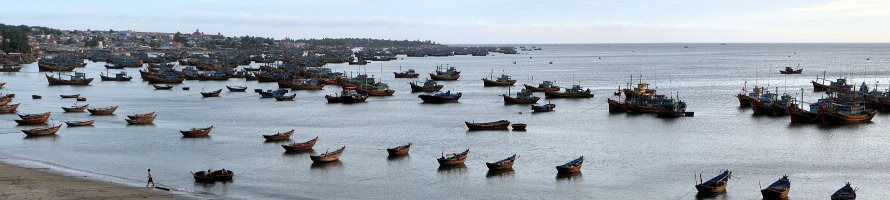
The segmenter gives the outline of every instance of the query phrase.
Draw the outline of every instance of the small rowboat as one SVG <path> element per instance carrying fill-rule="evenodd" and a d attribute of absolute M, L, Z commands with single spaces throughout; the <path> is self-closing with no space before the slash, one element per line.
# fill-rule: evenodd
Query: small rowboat
<path fill-rule="evenodd" d="M 293 94 L 291 95 L 287 95 L 276 97 L 275 96 L 276 101 L 293 101 L 295 99 L 296 95 L 297 94 Z"/>
<path fill-rule="evenodd" d="M 584 158 L 585 157 L 581 156 L 580 157 L 576 159 L 562 165 L 556 166 L 558 173 L 562 173 L 564 174 L 569 173 L 569 174 L 581 172 L 580 171 L 583 164 Z"/>
<path fill-rule="evenodd" d="M 231 92 L 245 92 L 248 88 L 245 86 L 226 86 L 227 89 Z"/>
<path fill-rule="evenodd" d="M 85 121 L 66 121 L 67 126 L 71 127 L 78 126 L 92 126 L 95 121 L 96 120 L 89 120 Z"/>
<path fill-rule="evenodd" d="M 201 92 L 201 95 L 204 97 L 219 97 L 219 95 L 222 91 L 222 89 L 219 89 L 219 90 L 208 92 Z"/>
<path fill-rule="evenodd" d="M 169 90 L 173 88 L 173 86 L 171 85 L 161 85 L 153 84 L 155 85 L 151 85 L 157 90 Z"/>
<path fill-rule="evenodd" d="M 28 136 L 40 136 L 53 135 L 59 130 L 62 125 L 60 124 L 55 126 L 42 128 L 35 128 L 26 130 L 22 130 L 22 132 L 26 134 Z"/>
<path fill-rule="evenodd" d="M 408 144 L 392 148 L 388 148 L 387 151 L 390 157 L 391 156 L 403 156 L 409 154 L 410 148 L 412 144 L 410 143 L 408 143 Z"/>
<path fill-rule="evenodd" d="M 87 108 L 89 104 L 88 104 L 80 106 L 74 105 L 70 107 L 62 107 L 62 109 L 66 112 L 84 112 Z"/>
<path fill-rule="evenodd" d="M 703 194 L 708 195 L 713 194 L 717 194 L 725 192 L 730 178 L 731 178 L 731 171 L 725 170 L 724 172 L 707 181 L 699 183 L 695 186 L 699 194 Z"/>
<path fill-rule="evenodd" d="M 150 112 L 152 113 L 140 114 L 128 115 L 127 117 L 130 119 L 147 118 L 153 118 L 157 115 L 156 114 L 155 112 Z"/>
<path fill-rule="evenodd" d="M 21 103 L 15 103 L 17 104 L 13 104 L 0 106 L 0 114 L 11 113 L 17 112 L 16 111 L 17 109 L 20 104 Z"/>
<path fill-rule="evenodd" d="M 527 126 L 527 124 L 521 123 L 516 123 L 512 124 L 512 127 L 514 131 L 525 131 Z"/>
<path fill-rule="evenodd" d="M 203 128 L 193 128 L 189 130 L 185 131 L 180 131 L 183 135 L 185 137 L 203 137 L 208 136 L 213 127 L 214 126 L 209 126 L 211 127 Z"/>
<path fill-rule="evenodd" d="M 14 120 L 20 125 L 26 125 L 43 124 L 48 120 L 51 114 L 50 112 L 45 112 L 47 113 L 34 114 L 20 115 L 18 116 L 23 119 L 19 120 Z"/>
<path fill-rule="evenodd" d="M 776 200 L 787 199 L 790 191 L 790 183 L 787 174 L 780 179 L 768 186 L 768 187 L 761 190 L 762 195 L 764 200 Z"/>
<path fill-rule="evenodd" d="M 148 117 L 130 118 L 124 120 L 130 125 L 147 125 L 152 124 L 156 116 L 155 115 L 151 115 L 153 116 Z"/>
<path fill-rule="evenodd" d="M 550 103 L 543 105 L 540 106 L 536 105 L 531 105 L 531 110 L 532 108 L 533 112 L 552 112 L 556 106 L 555 104 L 548 104 Z"/>
<path fill-rule="evenodd" d="M 109 106 L 111 107 L 97 108 L 88 108 L 87 111 L 91 113 L 93 115 L 111 115 L 115 112 L 118 107 L 119 106 Z"/>
<path fill-rule="evenodd" d="M 60 95 L 61 98 L 77 98 L 81 95 L 79 94 L 75 94 L 71 95 Z"/>
<path fill-rule="evenodd" d="M 831 200 L 855 200 L 857 195 L 856 194 L 856 189 L 852 188 L 850 183 L 848 181 L 845 186 L 841 188 L 831 195 Z"/>
<path fill-rule="evenodd" d="M 194 172 L 192 174 L 196 182 L 214 182 L 215 180 L 212 174 L 212 173 L 207 172 L 210 170 L 206 171 L 202 171 Z"/>
<path fill-rule="evenodd" d="M 235 173 L 230 170 L 227 170 L 223 169 L 221 170 L 217 170 L 212 172 L 211 175 L 212 175 L 214 180 L 217 181 L 229 181 L 233 180 Z"/>
<path fill-rule="evenodd" d="M 440 166 L 447 166 L 462 165 L 468 157 L 469 149 L 467 149 L 463 152 L 459 153 L 454 153 L 442 155 L 442 157 L 438 158 L 437 161 L 439 162 Z"/>
<path fill-rule="evenodd" d="M 287 152 L 304 151 L 312 150 L 313 146 L 317 143 L 318 137 L 316 137 L 308 141 L 302 143 L 298 143 L 294 142 L 293 144 L 283 145 L 281 145 Z"/>
<path fill-rule="evenodd" d="M 268 141 L 276 141 L 287 140 L 293 135 L 294 131 L 295 130 L 291 130 L 283 133 L 278 133 L 271 135 L 263 135 L 264 139 Z"/>
<path fill-rule="evenodd" d="M 469 130 L 507 130 L 509 125 L 510 125 L 510 122 L 506 120 L 498 120 L 500 121 L 481 123 L 477 123 L 465 122 L 465 123 Z"/>
<path fill-rule="evenodd" d="M 517 155 L 516 154 L 512 155 L 512 156 L 502 160 L 496 162 L 490 163 L 486 163 L 486 166 L 492 171 L 499 171 L 512 170 L 512 168 L 513 164 L 517 157 Z"/>
<path fill-rule="evenodd" d="M 32 95 L 32 99 L 42 99 L 42 96 L 38 95 Z"/>
<path fill-rule="evenodd" d="M 338 161 L 344 152 L 345 148 L 345 146 L 342 147 L 332 152 L 327 152 L 323 154 L 312 156 L 310 156 L 310 159 L 315 163 L 322 163 Z"/>

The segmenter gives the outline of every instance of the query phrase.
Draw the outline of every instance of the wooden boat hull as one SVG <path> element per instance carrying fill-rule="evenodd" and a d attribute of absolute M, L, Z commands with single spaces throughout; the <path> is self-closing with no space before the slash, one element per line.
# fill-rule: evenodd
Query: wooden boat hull
<path fill-rule="evenodd" d="M 219 97 L 219 93 L 220 94 L 222 90 L 220 88 L 220 90 L 209 92 L 201 92 L 202 97 Z"/>
<path fill-rule="evenodd" d="M 81 106 L 63 107 L 61 108 L 65 111 L 63 112 L 83 112 L 87 109 L 89 104 Z"/>
<path fill-rule="evenodd" d="M 60 79 L 47 75 L 46 76 L 49 85 L 88 85 L 95 79 L 93 78 L 88 78 L 81 80 L 66 80 Z"/>
<path fill-rule="evenodd" d="M 628 112 L 628 105 L 627 103 L 623 103 L 615 100 L 609 99 L 607 99 L 608 107 L 610 113 L 617 113 Z"/>
<path fill-rule="evenodd" d="M 659 109 L 655 107 L 650 107 L 642 105 L 641 105 L 632 104 L 627 106 L 627 109 L 629 113 L 655 113 L 659 112 Z"/>
<path fill-rule="evenodd" d="M 157 90 L 169 90 L 173 88 L 173 86 L 171 85 L 151 85 Z"/>
<path fill-rule="evenodd" d="M 500 121 L 485 123 L 475 123 L 465 122 L 465 124 L 468 128 L 470 130 L 508 130 L 508 128 L 510 124 L 510 122 L 506 120 L 502 120 Z"/>
<path fill-rule="evenodd" d="M 22 66 L 14 66 L 10 68 L 0 68 L 0 72 L 19 72 L 22 68 Z"/>
<path fill-rule="evenodd" d="M 324 85 L 314 85 L 316 86 L 308 85 L 294 85 L 290 88 L 293 90 L 324 90 L 322 89 L 326 86 Z"/>
<path fill-rule="evenodd" d="M 551 112 L 555 110 L 556 105 L 552 104 L 547 104 L 545 105 L 540 105 L 542 106 L 535 105 L 531 105 L 531 110 L 534 112 Z"/>
<path fill-rule="evenodd" d="M 5 105 L 0 106 L 0 114 L 12 113 L 16 112 L 17 108 L 19 107 L 20 103 L 15 103 L 17 104 Z"/>
<path fill-rule="evenodd" d="M 24 119 L 18 120 L 13 120 L 15 121 L 20 125 L 30 125 L 43 124 L 49 119 L 49 115 L 46 115 L 46 116 L 35 118 Z"/>
<path fill-rule="evenodd" d="M 232 181 L 235 174 L 235 173 L 230 170 L 225 170 L 225 173 L 223 173 L 223 170 L 216 170 L 211 173 L 213 176 L 213 180 L 216 181 Z"/>
<path fill-rule="evenodd" d="M 418 78 L 420 74 L 416 73 L 401 73 L 393 72 L 395 78 Z"/>
<path fill-rule="evenodd" d="M 526 124 L 516 123 L 511 125 L 514 131 L 525 131 L 527 127 L 527 125 Z"/>
<path fill-rule="evenodd" d="M 289 140 L 292 135 L 293 135 L 294 131 L 295 130 L 291 130 L 287 132 L 270 135 L 263 135 L 263 138 L 268 141 L 276 141 Z"/>
<path fill-rule="evenodd" d="M 780 200 L 787 199 L 790 191 L 790 189 L 786 189 L 783 191 L 778 191 L 768 188 L 761 190 L 762 196 L 764 200 Z"/>
<path fill-rule="evenodd" d="M 67 126 L 71 127 L 78 126 L 91 126 L 94 124 L 95 120 L 90 120 L 86 121 L 66 121 Z"/>
<path fill-rule="evenodd" d="M 210 133 L 213 128 L 213 126 L 210 127 L 201 129 L 195 129 L 187 131 L 180 131 L 183 136 L 186 137 L 205 137 L 209 136 Z"/>
<path fill-rule="evenodd" d="M 442 166 L 449 166 L 460 165 L 464 164 L 468 156 L 464 156 L 458 159 L 437 159 L 437 160 L 441 167 Z"/>
<path fill-rule="evenodd" d="M 822 84 L 815 81 L 811 81 L 812 84 L 814 88 L 814 92 L 817 92 L 828 91 L 830 87 L 827 85 Z"/>
<path fill-rule="evenodd" d="M 431 95 L 419 95 L 418 97 L 425 103 L 432 103 L 436 104 L 447 103 L 454 103 L 459 102 L 460 96 L 458 96 L 455 98 L 450 98 L 442 97 Z"/>
<path fill-rule="evenodd" d="M 578 173 L 581 171 L 582 165 L 575 165 L 577 166 L 569 167 L 557 166 L 556 168 L 558 172 L 558 173 L 567 174 L 571 174 Z"/>
<path fill-rule="evenodd" d="M 561 89 L 559 87 L 551 88 L 544 88 L 527 85 L 524 85 L 525 88 L 530 91 L 535 92 L 557 92 Z"/>
<path fill-rule="evenodd" d="M 579 93 L 572 93 L 554 92 L 545 92 L 545 97 L 548 98 L 590 98 L 594 97 L 594 94 L 589 93 L 585 92 Z"/>
<path fill-rule="evenodd" d="M 226 86 L 227 89 L 231 92 L 245 92 L 247 89 L 247 87 L 236 87 Z"/>
<path fill-rule="evenodd" d="M 700 184 L 695 186 L 699 194 L 717 194 L 724 193 L 728 184 L 729 183 L 719 186 L 715 187 L 711 187 L 703 185 Z"/>
<path fill-rule="evenodd" d="M 485 87 L 500 86 L 513 86 L 516 82 L 516 80 L 512 80 L 503 82 L 497 82 L 499 81 L 484 79 L 484 78 L 482 79 Z"/>
<path fill-rule="evenodd" d="M 444 75 L 430 74 L 430 78 L 433 80 L 442 81 L 454 81 L 459 79 L 460 77 L 460 75 L 454 75 L 450 76 Z"/>
<path fill-rule="evenodd" d="M 737 94 L 737 97 L 739 102 L 739 106 L 742 107 L 751 107 L 751 104 L 753 100 L 754 99 L 746 95 L 741 94 Z"/>
<path fill-rule="evenodd" d="M 142 78 L 152 84 L 160 84 L 158 83 L 165 84 L 180 84 L 186 79 L 182 78 L 178 77 L 173 79 L 167 79 L 152 75 L 143 75 Z"/>
<path fill-rule="evenodd" d="M 389 156 L 401 156 L 408 155 L 410 150 L 410 146 L 406 147 L 400 148 L 388 148 L 387 151 Z"/>
<path fill-rule="evenodd" d="M 5 97 L 4 98 L 0 98 L 0 105 L 5 105 L 12 101 L 13 99 L 14 98 Z"/>
<path fill-rule="evenodd" d="M 498 161 L 499 162 L 490 163 L 486 163 L 487 168 L 491 171 L 506 171 L 511 170 L 513 169 L 513 165 L 517 157 L 515 155 L 506 159 Z"/>
<path fill-rule="evenodd" d="M 301 143 L 297 143 L 285 145 L 280 145 L 286 150 L 284 151 L 290 152 L 307 151 L 312 150 L 317 141 L 317 137 L 313 139 L 306 142 Z"/>
<path fill-rule="evenodd" d="M 502 96 L 504 100 L 505 105 L 518 104 L 533 104 L 537 103 L 540 99 L 540 97 L 532 97 L 528 99 L 521 99 L 512 97 L 504 94 Z"/>
<path fill-rule="evenodd" d="M 102 81 L 129 81 L 133 78 L 131 77 L 113 77 L 102 75 L 100 75 L 101 82 Z"/>
<path fill-rule="evenodd" d="M 356 90 L 356 92 L 360 94 L 364 94 L 370 96 L 391 96 L 396 92 L 393 90 L 377 91 L 359 87 L 357 87 Z"/>
<path fill-rule="evenodd" d="M 337 150 L 333 152 L 328 153 L 315 156 L 315 155 L 309 157 L 315 163 L 322 163 L 338 161 L 339 159 L 343 154 L 345 150 L 345 147 Z"/>
<path fill-rule="evenodd" d="M 820 119 L 822 124 L 854 124 L 859 123 L 870 122 L 875 115 L 877 111 L 871 111 L 864 115 L 848 116 L 834 111 L 824 110 L 820 112 Z"/>
<path fill-rule="evenodd" d="M 116 106 L 111 106 L 113 107 L 101 108 L 89 108 L 86 110 L 92 114 L 90 115 L 111 115 L 115 112 L 118 107 Z"/>
<path fill-rule="evenodd" d="M 39 62 L 38 61 L 38 65 L 39 71 L 49 71 L 64 72 L 68 72 L 72 71 L 79 66 L 77 65 L 73 65 L 65 67 L 61 67 L 43 63 Z"/>
<path fill-rule="evenodd" d="M 22 130 L 22 132 L 31 137 L 38 136 L 40 136 L 55 135 L 62 125 L 60 124 L 58 125 L 53 127 L 41 128 L 37 128 L 25 130 Z"/>
<path fill-rule="evenodd" d="M 784 70 L 780 71 L 779 70 L 780 74 L 802 74 L 802 70 L 804 69 L 799 69 L 797 70 L 788 71 Z"/>
<path fill-rule="evenodd" d="M 368 97 L 367 95 L 361 96 L 336 96 L 326 95 L 325 97 L 329 104 L 330 103 L 358 103 L 365 102 Z"/>
<path fill-rule="evenodd" d="M 413 92 L 437 92 L 441 90 L 444 86 L 445 85 L 438 85 L 430 87 L 426 87 L 412 83 L 409 83 Z"/>
<path fill-rule="evenodd" d="M 819 117 L 819 113 L 812 113 L 808 111 L 795 107 L 789 107 L 789 114 L 791 121 L 791 123 L 820 123 Z"/>

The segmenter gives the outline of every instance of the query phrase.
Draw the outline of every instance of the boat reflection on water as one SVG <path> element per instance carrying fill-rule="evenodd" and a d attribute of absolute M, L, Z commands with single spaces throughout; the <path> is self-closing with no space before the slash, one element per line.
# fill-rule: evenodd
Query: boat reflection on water
<path fill-rule="evenodd" d="M 576 173 L 557 173 L 556 178 L 557 180 L 564 181 L 576 181 L 581 180 L 582 176 L 582 172 L 578 172 Z"/>
<path fill-rule="evenodd" d="M 489 170 L 486 174 L 486 178 L 494 178 L 511 177 L 515 175 L 515 171 L 511 169 L 512 170 Z"/>
<path fill-rule="evenodd" d="M 442 165 L 436 170 L 441 174 L 464 174 L 467 172 L 467 168 L 465 164 L 461 164 L 457 165 Z"/>
<path fill-rule="evenodd" d="M 327 162 L 313 162 L 310 167 L 313 170 L 339 170 L 343 168 L 343 163 L 339 160 L 335 160 L 337 161 Z"/>
<path fill-rule="evenodd" d="M 296 157 L 308 157 L 309 155 L 313 155 L 316 153 L 314 149 L 310 149 L 312 150 L 298 151 L 286 151 L 282 154 L 283 156 Z"/>
<path fill-rule="evenodd" d="M 57 142 L 57 141 L 59 138 L 59 136 L 54 134 L 53 135 L 37 136 L 27 136 L 23 137 L 23 140 L 34 141 L 50 141 L 53 143 Z"/>

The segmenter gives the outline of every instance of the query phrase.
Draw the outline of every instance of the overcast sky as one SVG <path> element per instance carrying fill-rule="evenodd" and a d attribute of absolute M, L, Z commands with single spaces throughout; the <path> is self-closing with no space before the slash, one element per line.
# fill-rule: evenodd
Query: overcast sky
<path fill-rule="evenodd" d="M 736 1 L 698 0 L 631 1 L 623 0 L 560 1 L 522 0 L 451 0 L 443 1 L 398 0 L 388 1 L 354 0 L 256 0 L 252 1 L 194 0 L 98 1 L 94 0 L 62 1 L 24 0 L 4 3 L 0 10 L 0 23 L 18 25 L 36 25 L 67 29 L 130 30 L 156 32 L 177 32 L 190 33 L 198 29 L 208 34 L 222 33 L 229 36 L 249 35 L 280 38 L 360 37 L 365 38 L 433 40 L 442 43 L 606 43 L 701 42 L 890 42 L 890 0 L 879 1 L 857 0 L 740 0 Z"/>

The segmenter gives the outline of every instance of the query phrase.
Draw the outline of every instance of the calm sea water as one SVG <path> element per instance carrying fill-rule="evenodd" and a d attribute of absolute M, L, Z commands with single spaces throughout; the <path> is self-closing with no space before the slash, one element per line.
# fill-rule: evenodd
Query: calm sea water
<path fill-rule="evenodd" d="M 829 78 L 846 77 L 857 84 L 865 81 L 887 89 L 890 82 L 890 44 L 588 44 L 580 45 L 540 45 L 544 50 L 508 55 L 407 58 L 389 62 L 375 62 L 366 66 L 330 65 L 336 71 L 372 74 L 398 90 L 393 97 L 371 97 L 366 104 L 327 104 L 322 96 L 340 91 L 337 87 L 326 87 L 324 91 L 298 91 L 295 102 L 277 102 L 273 99 L 260 99 L 256 93 L 223 93 L 220 98 L 201 98 L 199 91 L 222 89 L 226 85 L 247 85 L 250 89 L 278 87 L 273 83 L 246 82 L 238 78 L 228 81 L 185 81 L 192 90 L 157 91 L 139 79 L 137 69 L 126 69 L 137 78 L 130 82 L 103 82 L 97 79 L 104 63 L 91 63 L 79 70 L 97 78 L 91 86 L 49 86 L 35 64 L 26 65 L 21 73 L 0 73 L 0 82 L 8 82 L 3 93 L 15 93 L 22 113 L 52 112 L 54 122 L 96 119 L 95 127 L 63 127 L 56 137 L 24 138 L 13 114 L 0 115 L 0 153 L 110 176 L 132 183 L 144 182 L 145 168 L 151 168 L 157 183 L 201 196 L 229 198 L 412 199 L 694 199 L 696 175 L 703 172 L 706 178 L 730 168 L 735 174 L 723 199 L 760 199 L 759 189 L 786 174 L 792 179 L 792 199 L 824 199 L 848 181 L 859 188 L 859 196 L 866 199 L 890 199 L 890 177 L 888 114 L 878 114 L 873 123 L 843 126 L 791 125 L 787 117 L 754 117 L 749 109 L 740 109 L 734 96 L 746 82 L 794 94 L 812 102 L 823 94 L 813 93 L 809 81 L 826 71 Z M 665 94 L 672 93 L 687 102 L 695 117 L 663 119 L 648 115 L 608 114 L 606 102 L 614 90 L 639 76 Z M 507 73 L 519 80 L 513 92 L 525 85 L 551 80 L 562 86 L 578 84 L 596 91 L 595 99 L 552 99 L 557 108 L 553 113 L 531 114 L 529 107 L 520 105 L 504 106 L 500 95 L 508 91 L 506 87 L 483 87 L 480 78 Z M 422 104 L 406 83 L 416 79 L 394 79 L 392 72 L 412 67 L 425 75 L 439 65 L 457 66 L 464 73 L 459 81 L 443 82 L 445 89 L 464 93 L 460 103 L 439 105 Z M 320 137 L 313 153 L 285 154 L 279 143 L 266 143 L 260 135 L 295 129 L 294 142 Z M 56 95 L 78 93 L 87 98 L 90 106 L 121 106 L 114 116 L 90 116 L 85 113 L 63 113 L 60 107 L 73 105 L 73 99 L 61 99 Z M 492 121 L 501 119 L 530 124 L 527 132 L 500 131 L 468 132 L 463 121 Z M 237 173 L 234 183 L 195 184 L 189 172 L 208 169 L 227 168 Z M 472 150 L 464 168 L 440 169 L 435 159 L 444 153 L 461 151 L 467 147 Z M 582 155 L 587 159 L 580 176 L 558 178 L 554 167 Z M 347 145 L 342 161 L 328 165 L 313 165 L 308 156 Z M 512 173 L 488 174 L 484 163 L 496 161 L 517 153 L 519 157 Z M 157 111 L 155 126 L 127 126 L 125 115 Z M 413 142 L 410 157 L 388 160 L 385 148 Z M 210 138 L 183 138 L 178 130 L 215 125 Z M 803 75 L 778 75 L 778 69 L 799 65 L 805 69 Z M 28 98 L 32 94 L 44 95 L 42 101 Z"/>

